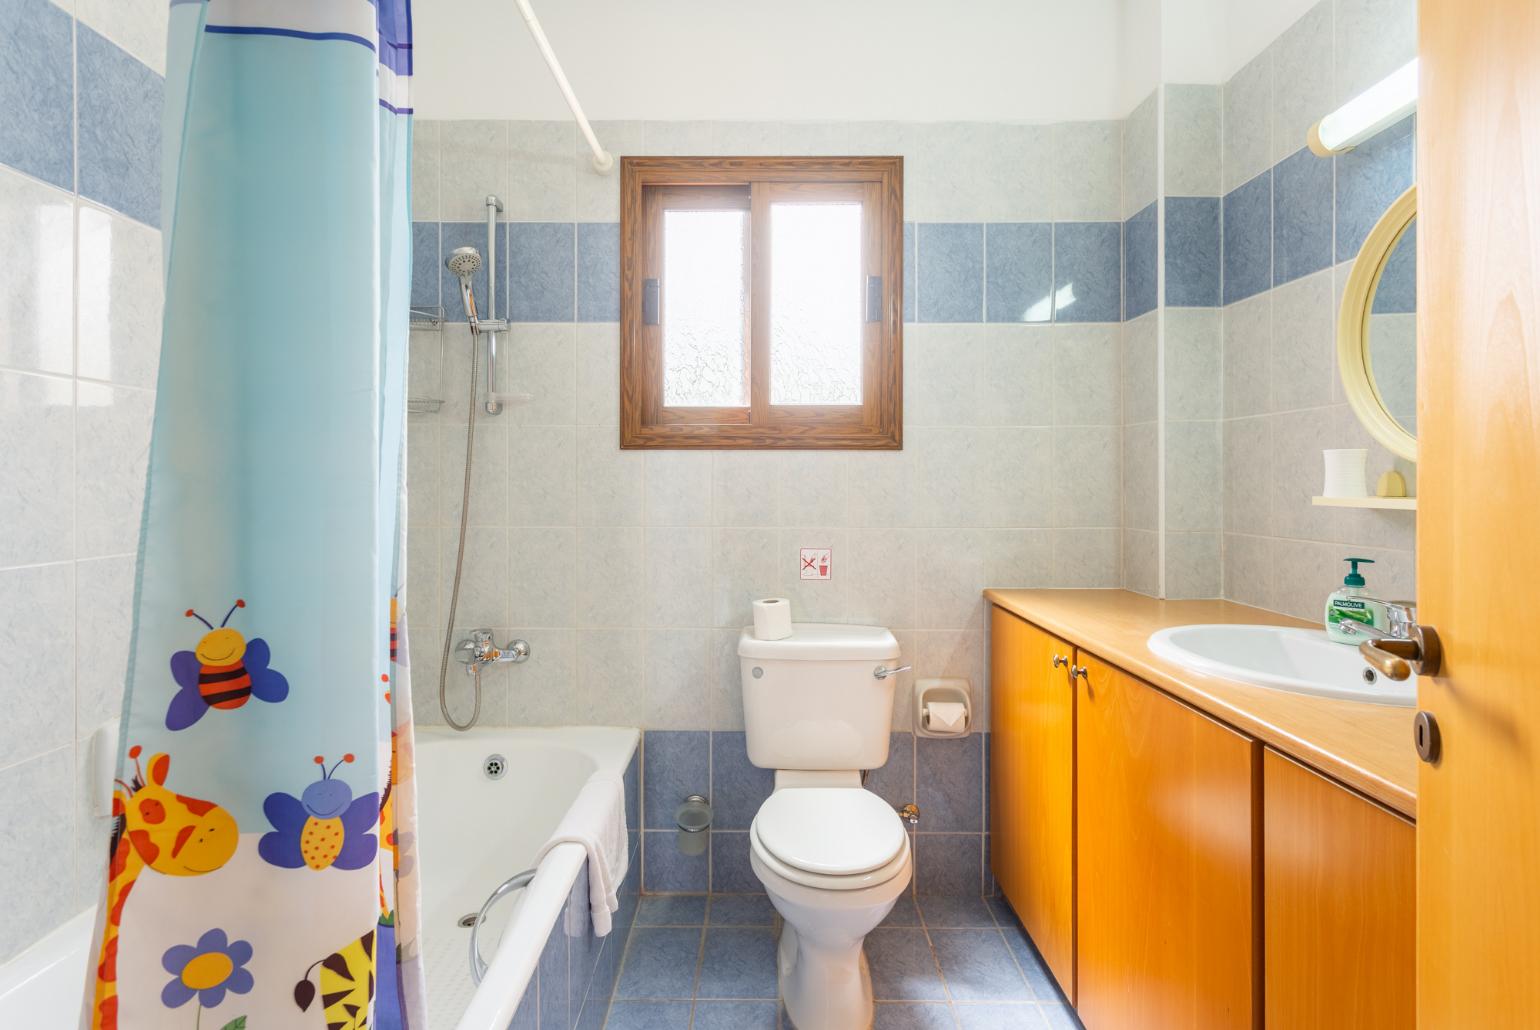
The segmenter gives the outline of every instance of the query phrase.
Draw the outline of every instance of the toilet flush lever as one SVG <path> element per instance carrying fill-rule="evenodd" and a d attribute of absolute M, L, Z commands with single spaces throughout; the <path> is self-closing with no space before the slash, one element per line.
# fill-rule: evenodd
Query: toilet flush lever
<path fill-rule="evenodd" d="M 890 676 L 911 670 L 912 665 L 904 665 L 894 668 L 889 668 L 885 666 L 879 666 L 875 669 L 873 674 L 876 679 L 884 679 Z"/>
<path fill-rule="evenodd" d="M 917 828 L 920 817 L 920 810 L 918 806 L 912 802 L 903 806 L 898 813 L 903 820 L 908 823 L 911 829 Z"/>

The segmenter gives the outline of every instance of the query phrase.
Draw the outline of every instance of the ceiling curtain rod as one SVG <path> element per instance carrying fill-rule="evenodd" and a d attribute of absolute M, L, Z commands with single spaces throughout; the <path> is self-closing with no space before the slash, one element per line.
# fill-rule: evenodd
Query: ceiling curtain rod
<path fill-rule="evenodd" d="M 614 165 L 614 157 L 602 148 L 549 42 L 541 25 L 528 0 L 514 0 L 527 26 L 592 152 L 592 161 L 596 172 L 607 173 Z"/>

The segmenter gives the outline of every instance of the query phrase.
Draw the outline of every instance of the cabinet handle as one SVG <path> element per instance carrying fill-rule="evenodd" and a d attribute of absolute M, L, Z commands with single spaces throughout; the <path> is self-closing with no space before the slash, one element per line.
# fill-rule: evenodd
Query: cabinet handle
<path fill-rule="evenodd" d="M 1052 664 L 1053 668 L 1058 668 L 1063 667 L 1069 664 L 1069 659 L 1067 656 L 1059 655 L 1054 655 L 1052 658 Z"/>
<path fill-rule="evenodd" d="M 1089 672 L 1088 667 L 1081 665 L 1075 665 L 1070 669 L 1072 678 L 1081 678 L 1086 679 L 1089 683 Z"/>

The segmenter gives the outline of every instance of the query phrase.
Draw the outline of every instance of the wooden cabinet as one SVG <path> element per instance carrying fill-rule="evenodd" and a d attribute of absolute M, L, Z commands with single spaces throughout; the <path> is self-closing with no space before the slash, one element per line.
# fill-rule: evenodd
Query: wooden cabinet
<path fill-rule="evenodd" d="M 1413 824 L 1268 748 L 1263 759 L 1265 983 L 1266 1026 L 1271 1030 L 1341 1026 L 1364 1030 L 1415 1026 L 1415 832 Z"/>
<path fill-rule="evenodd" d="M 997 607 L 991 607 L 991 793 L 992 867 L 996 880 L 1067 996 L 1074 999 L 1074 695 L 1068 668 L 1073 651 L 1069 645 Z"/>
<path fill-rule="evenodd" d="M 1259 974 L 1255 917 L 1257 860 L 1255 783 L 1261 747 L 1254 741 L 1082 651 L 1076 661 L 1087 673 L 1077 678 L 1077 1008 L 1085 1025 L 1095 1030 L 1253 1027 Z M 1328 1020 L 1316 1026 L 1353 1024 Z"/>

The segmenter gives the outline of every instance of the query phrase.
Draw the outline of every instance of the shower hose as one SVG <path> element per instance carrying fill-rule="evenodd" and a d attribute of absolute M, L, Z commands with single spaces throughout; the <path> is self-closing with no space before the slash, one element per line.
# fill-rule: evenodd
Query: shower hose
<path fill-rule="evenodd" d="M 463 565 L 470 498 L 476 414 L 479 338 L 473 320 L 472 332 L 464 473 L 455 570 L 442 652 L 438 692 L 440 711 L 447 724 L 457 731 L 466 731 L 478 722 L 482 704 L 481 668 L 479 663 L 473 663 L 474 695 L 474 706 L 470 719 L 463 723 L 457 721 L 449 711 L 446 694 L 447 673 L 454 630 Z"/>

